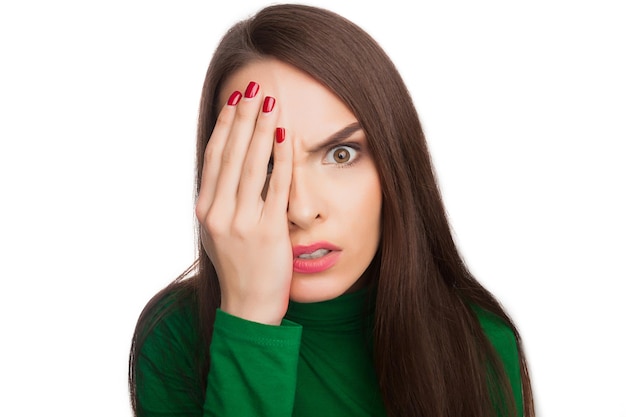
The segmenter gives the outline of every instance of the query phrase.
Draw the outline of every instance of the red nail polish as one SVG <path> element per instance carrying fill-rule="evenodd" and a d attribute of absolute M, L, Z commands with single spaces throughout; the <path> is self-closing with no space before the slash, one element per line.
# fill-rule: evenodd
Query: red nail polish
<path fill-rule="evenodd" d="M 238 91 L 236 91 L 232 93 L 228 100 L 228 105 L 231 106 L 235 106 L 239 102 L 242 97 L 242 94 Z"/>
<path fill-rule="evenodd" d="M 253 81 L 251 81 L 248 85 L 245 92 L 245 97 L 247 98 L 251 98 L 255 97 L 258 92 L 259 88 L 259 84 Z"/>
<path fill-rule="evenodd" d="M 281 127 L 277 127 L 276 130 L 275 137 L 276 135 L 276 142 L 278 143 L 282 143 L 285 139 L 285 129 Z"/>
<path fill-rule="evenodd" d="M 264 113 L 268 113 L 272 111 L 274 107 L 275 103 L 275 99 L 273 97 L 269 96 L 268 96 L 264 98 L 263 111 Z"/>

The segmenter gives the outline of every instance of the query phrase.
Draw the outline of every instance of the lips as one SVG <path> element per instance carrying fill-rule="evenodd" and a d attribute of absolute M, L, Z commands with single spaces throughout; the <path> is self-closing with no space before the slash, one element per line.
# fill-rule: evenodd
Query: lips
<path fill-rule="evenodd" d="M 293 268 L 294 272 L 309 274 L 322 272 L 334 266 L 340 255 L 341 249 L 327 242 L 317 242 L 310 245 L 299 245 L 293 247 Z"/>

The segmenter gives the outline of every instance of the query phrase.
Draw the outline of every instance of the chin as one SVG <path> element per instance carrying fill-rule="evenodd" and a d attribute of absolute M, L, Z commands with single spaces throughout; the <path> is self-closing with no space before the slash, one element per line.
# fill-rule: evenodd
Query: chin
<path fill-rule="evenodd" d="M 351 286 L 350 284 L 342 285 L 332 278 L 325 278 L 309 276 L 300 277 L 294 274 L 290 290 L 290 300 L 302 303 L 310 303 L 330 300 L 338 297 L 348 291 Z"/>

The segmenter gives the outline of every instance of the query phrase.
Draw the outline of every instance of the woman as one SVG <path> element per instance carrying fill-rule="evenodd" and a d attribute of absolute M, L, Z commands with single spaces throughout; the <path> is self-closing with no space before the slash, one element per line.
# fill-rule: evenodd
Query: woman
<path fill-rule="evenodd" d="M 150 301 L 139 319 L 132 346 L 129 379 L 133 408 L 137 416 L 246 415 L 270 416 L 347 415 L 430 416 L 534 416 L 532 394 L 519 334 L 497 300 L 470 275 L 453 242 L 418 116 L 400 76 L 379 46 L 361 28 L 330 12 L 306 6 L 280 5 L 269 7 L 231 28 L 218 47 L 207 72 L 201 100 L 197 149 L 197 214 L 201 239 L 198 263 Z"/>

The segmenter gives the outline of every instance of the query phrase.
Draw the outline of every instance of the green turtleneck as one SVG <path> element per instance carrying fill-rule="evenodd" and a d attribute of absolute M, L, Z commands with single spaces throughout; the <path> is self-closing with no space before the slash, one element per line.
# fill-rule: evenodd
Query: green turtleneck
<path fill-rule="evenodd" d="M 148 336 L 137 359 L 137 391 L 140 416 L 270 416 L 274 417 L 309 416 L 384 416 L 385 412 L 373 366 L 370 335 L 373 310 L 368 291 L 363 290 L 331 300 L 317 303 L 291 303 L 281 326 L 271 326 L 247 321 L 218 310 L 210 348 L 211 366 L 208 376 L 206 394 L 198 391 L 201 384 L 191 357 L 200 347 L 191 305 L 176 309 L 163 318 Z M 512 384 L 519 409 L 521 402 L 520 375 L 515 341 L 510 330 L 493 317 L 479 312 L 478 316 L 485 332 L 500 355 Z"/>

